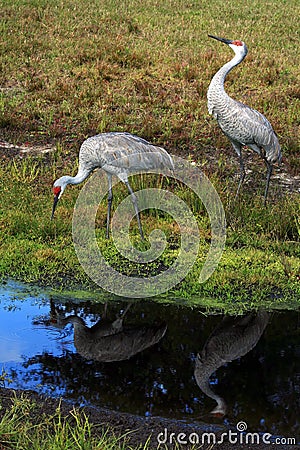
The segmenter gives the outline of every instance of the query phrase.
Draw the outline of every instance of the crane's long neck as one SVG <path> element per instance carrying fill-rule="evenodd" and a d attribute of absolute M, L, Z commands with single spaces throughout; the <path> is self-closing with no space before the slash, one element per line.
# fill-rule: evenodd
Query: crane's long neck
<path fill-rule="evenodd" d="M 236 54 L 232 59 L 219 69 L 212 79 L 207 92 L 208 104 L 209 113 L 212 114 L 215 104 L 229 97 L 227 93 L 225 92 L 224 85 L 226 77 L 231 70 L 241 62 L 245 58 L 246 54 Z"/>
<path fill-rule="evenodd" d="M 73 315 L 65 318 L 59 318 L 58 322 L 59 322 L 60 326 L 64 327 L 69 323 L 73 324 L 74 332 L 74 342 L 76 347 L 81 344 L 90 341 L 91 337 L 91 335 L 90 328 L 86 326 L 86 325 L 83 319 L 77 316 Z"/>
<path fill-rule="evenodd" d="M 68 183 L 66 184 L 71 184 L 75 185 L 79 184 L 85 180 L 89 175 L 91 171 L 88 170 L 80 167 L 79 168 L 78 172 L 75 177 L 71 176 L 66 176 Z"/>
<path fill-rule="evenodd" d="M 197 360 L 194 374 L 197 383 L 202 392 L 212 399 L 216 401 L 217 405 L 215 409 L 210 412 L 213 414 L 217 414 L 223 415 L 226 411 L 226 404 L 223 398 L 212 390 L 210 386 L 209 379 L 212 373 L 216 371 L 221 364 L 220 363 L 210 364 L 212 363 L 205 364 L 201 363 Z"/>
<path fill-rule="evenodd" d="M 60 316 L 58 313 L 57 321 L 60 327 L 65 327 L 68 323 L 72 323 L 75 329 L 76 326 L 76 329 L 83 329 L 87 328 L 83 319 L 82 318 L 75 315 L 73 315 L 66 317 Z"/>

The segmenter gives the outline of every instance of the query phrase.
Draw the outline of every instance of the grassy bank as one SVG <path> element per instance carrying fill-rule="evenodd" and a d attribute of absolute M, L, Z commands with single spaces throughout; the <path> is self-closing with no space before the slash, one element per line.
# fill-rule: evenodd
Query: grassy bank
<path fill-rule="evenodd" d="M 101 424 L 93 424 L 85 414 L 84 412 L 80 412 L 74 408 L 67 411 L 58 403 L 56 408 L 53 412 L 53 402 L 48 399 L 48 406 L 46 400 L 37 402 L 35 399 L 31 399 L 29 394 L 18 394 L 12 395 L 11 405 L 7 405 L 8 401 L 4 399 L 0 399 L 0 405 L 1 409 L 5 407 L 5 412 L 0 414 L 0 444 L 2 449 L 43 450 L 65 450 L 69 449 L 88 450 L 95 450 L 99 449 L 104 450 L 146 450 L 150 448 L 148 444 L 140 445 L 130 445 L 129 440 L 130 432 L 122 436 L 116 435 L 112 428 L 106 428 L 105 430 Z"/>
<path fill-rule="evenodd" d="M 185 4 L 178 0 L 161 2 L 132 0 L 125 2 L 75 0 L 71 2 L 17 0 L 1 2 L 3 51 L 0 81 L 0 137 L 11 142 L 27 144 L 50 143 L 57 149 L 50 155 L 20 160 L 7 152 L 3 153 L 0 168 L 1 203 L 0 208 L 0 274 L 32 282 L 39 282 L 60 288 L 79 284 L 88 289 L 96 289 L 82 269 L 73 248 L 71 227 L 73 207 L 80 188 L 68 188 L 60 202 L 54 223 L 49 220 L 52 199 L 51 186 L 54 179 L 63 174 L 76 173 L 76 159 L 79 145 L 86 136 L 105 131 L 128 131 L 144 137 L 168 149 L 171 153 L 194 160 L 204 171 L 216 187 L 225 209 L 227 221 L 227 244 L 221 262 L 212 277 L 204 284 L 198 284 L 199 273 L 210 243 L 210 225 L 203 206 L 176 183 L 167 186 L 187 202 L 197 219 L 201 236 L 198 260 L 190 274 L 168 294 L 169 298 L 182 297 L 203 305 L 209 304 L 217 307 L 245 309 L 263 305 L 295 308 L 299 306 L 300 290 L 299 212 L 300 206 L 299 193 L 287 194 L 274 179 L 271 185 L 270 203 L 264 209 L 261 198 L 264 167 L 254 155 L 249 162 L 252 172 L 238 201 L 233 203 L 236 180 L 237 161 L 229 144 L 207 112 L 206 91 L 214 72 L 231 57 L 230 49 L 207 38 L 208 33 L 245 40 L 250 52 L 242 65 L 230 74 L 226 88 L 231 95 L 266 114 L 278 133 L 284 156 L 284 171 L 296 175 L 299 170 L 299 52 L 298 48 L 299 32 L 294 20 L 300 7 L 297 1 L 272 0 L 272 15 L 269 2 L 239 1 L 229 5 L 218 0 L 200 6 L 196 1 Z M 169 245 L 159 259 L 144 268 L 124 260 L 116 251 L 113 241 L 105 241 L 105 202 L 100 207 L 97 219 L 99 245 L 110 263 L 128 275 L 156 274 L 176 259 L 179 243 L 178 230 L 170 218 L 158 213 L 144 213 L 141 219 L 147 235 L 153 228 L 161 227 L 168 237 Z M 124 197 L 125 190 L 117 185 L 116 202 Z M 133 223 L 133 241 L 139 246 L 138 233 Z M 134 188 L 143 187 L 144 179 L 134 179 Z M 154 187 L 161 186 L 161 179 L 150 181 Z"/>
<path fill-rule="evenodd" d="M 220 191 L 227 218 L 227 243 L 220 263 L 213 275 L 207 282 L 200 284 L 198 279 L 210 245 L 210 223 L 203 207 L 199 208 L 193 197 L 185 198 L 186 190 L 174 186 L 174 193 L 185 200 L 196 218 L 200 229 L 199 254 L 195 265 L 185 279 L 166 294 L 167 298 L 183 298 L 195 303 L 228 309 L 236 305 L 237 309 L 247 309 L 267 303 L 276 307 L 297 307 L 300 293 L 299 286 L 300 263 L 299 246 L 299 224 L 298 220 L 299 196 L 293 195 L 274 200 L 265 208 L 260 196 L 254 197 L 246 193 L 236 202 L 231 202 L 228 192 L 235 187 L 234 181 L 224 189 L 216 178 L 215 185 Z M 42 159 L 26 159 L 18 162 L 18 170 L 13 163 L 2 167 L 0 183 L 2 192 L 1 221 L 0 272 L 2 276 L 8 276 L 29 282 L 35 282 L 61 289 L 81 285 L 85 290 L 99 291 L 81 267 L 74 249 L 72 238 L 72 222 L 73 208 L 80 188 L 69 188 L 60 202 L 55 221 L 50 221 L 52 198 L 49 188 L 52 172 L 57 167 L 57 158 L 53 163 L 48 160 L 46 167 Z M 161 228 L 167 236 L 168 244 L 162 255 L 152 263 L 144 264 L 130 262 L 119 253 L 112 238 L 107 241 L 105 237 L 106 199 L 100 205 L 96 221 L 98 244 L 106 260 L 118 271 L 129 276 L 155 276 L 175 262 L 180 244 L 178 230 L 172 219 L 161 215 L 156 211 L 142 213 L 142 223 L 147 236 L 155 228 Z M 148 246 L 141 243 L 136 221 L 132 220 L 132 241 L 137 248 L 144 250 Z M 119 183 L 115 190 L 116 205 L 127 194 Z M 25 179 L 19 179 L 20 174 L 34 168 L 38 174 L 30 182 L 26 174 Z M 134 181 L 135 188 L 139 189 L 140 178 L 136 177 Z M 153 185 L 162 181 L 155 178 L 150 179 Z M 72 170 L 70 165 L 65 170 Z"/>

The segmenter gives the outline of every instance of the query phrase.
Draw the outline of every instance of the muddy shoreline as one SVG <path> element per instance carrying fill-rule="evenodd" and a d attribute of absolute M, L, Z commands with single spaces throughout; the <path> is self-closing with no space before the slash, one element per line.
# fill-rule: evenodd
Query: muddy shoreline
<path fill-rule="evenodd" d="M 212 448 L 228 450 L 233 448 L 246 449 L 257 449 L 265 450 L 270 449 L 270 444 L 258 443 L 252 443 L 248 444 L 244 443 L 245 437 L 241 438 L 240 434 L 236 434 L 236 430 L 231 429 L 231 440 L 237 439 L 238 443 L 226 442 L 226 438 L 222 438 L 222 433 L 226 432 L 229 433 L 229 430 L 222 426 L 208 425 L 202 426 L 198 424 L 194 423 L 189 424 L 182 421 L 167 419 L 160 417 L 152 417 L 146 418 L 126 413 L 114 411 L 104 408 L 88 407 L 80 408 L 88 418 L 91 424 L 96 425 L 93 429 L 94 434 L 100 436 L 102 430 L 109 427 L 116 436 L 122 436 L 126 435 L 126 441 L 128 445 L 137 447 L 144 444 L 149 440 L 151 449 L 173 449 L 177 448 L 186 449 L 192 448 L 188 440 L 195 440 L 197 435 L 200 443 L 196 448 L 207 450 Z M 74 407 L 72 403 L 59 399 L 55 399 L 42 396 L 33 391 L 25 391 L 0 388 L 0 420 L 11 407 L 14 397 L 21 398 L 23 394 L 28 399 L 37 405 L 39 413 L 34 420 L 38 421 L 40 418 L 53 415 L 59 407 L 63 417 L 72 421 L 73 419 L 70 413 Z M 279 450 L 299 449 L 300 445 L 287 445 L 272 443 Z M 203 433 L 213 433 L 216 437 L 216 442 L 224 441 L 213 445 L 212 437 L 210 443 L 207 442 L 207 435 L 203 436 Z M 175 441 L 183 443 L 176 447 Z M 204 442 L 202 445 L 202 438 Z"/>

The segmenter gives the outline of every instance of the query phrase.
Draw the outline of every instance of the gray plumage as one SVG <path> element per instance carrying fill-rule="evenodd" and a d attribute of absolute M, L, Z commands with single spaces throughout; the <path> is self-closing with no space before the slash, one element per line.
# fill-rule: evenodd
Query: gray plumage
<path fill-rule="evenodd" d="M 264 311 L 255 312 L 242 317 L 232 318 L 225 318 L 220 325 L 216 328 L 208 339 L 201 352 L 197 355 L 194 374 L 197 383 L 201 390 L 208 396 L 217 402 L 217 407 L 210 412 L 214 415 L 223 416 L 226 412 L 226 403 L 224 399 L 213 391 L 210 386 L 209 381 L 210 376 L 220 367 L 246 354 L 253 349 L 262 335 L 268 323 L 270 314 Z"/>
<path fill-rule="evenodd" d="M 126 310 L 122 317 L 118 317 L 112 322 L 106 322 L 101 320 L 90 328 L 85 323 L 83 319 L 75 315 L 65 317 L 57 316 L 57 327 L 63 327 L 68 323 L 72 323 L 74 328 L 74 344 L 78 353 L 85 358 L 103 362 L 107 362 L 120 361 L 128 359 L 140 352 L 154 345 L 160 341 L 166 332 L 168 326 L 165 324 L 154 326 L 130 327 L 124 327 L 123 320 Z"/>
<path fill-rule="evenodd" d="M 107 222 L 107 237 L 109 237 L 109 228 L 111 208 L 113 196 L 112 191 L 112 176 L 115 175 L 126 185 L 131 196 L 139 227 L 141 238 L 144 239 L 143 233 L 140 221 L 136 197 L 128 181 L 128 176 L 137 172 L 145 172 L 153 170 L 161 170 L 165 169 L 174 170 L 174 166 L 171 156 L 163 148 L 152 145 L 147 141 L 137 136 L 123 132 L 112 132 L 110 133 L 103 133 L 86 139 L 82 144 L 79 153 L 79 163 L 78 172 L 75 177 L 68 176 L 64 176 L 55 181 L 53 186 L 54 196 L 54 201 L 52 213 L 53 218 L 57 203 L 68 184 L 78 184 L 82 182 L 89 176 L 91 172 L 98 168 L 102 168 L 106 173 L 108 178 L 108 199 Z"/>
<path fill-rule="evenodd" d="M 225 43 L 231 47 L 236 55 L 220 69 L 214 76 L 209 86 L 207 95 L 209 113 L 214 116 L 223 132 L 228 137 L 240 159 L 240 179 L 237 191 L 237 196 L 245 176 L 245 171 L 242 153 L 242 146 L 247 146 L 261 156 L 265 161 L 267 168 L 267 175 L 266 186 L 264 195 L 265 203 L 267 198 L 270 180 L 274 162 L 281 162 L 281 151 L 278 139 L 271 125 L 264 115 L 244 104 L 229 97 L 224 88 L 224 84 L 227 74 L 244 59 L 248 51 L 245 43 L 238 40 L 230 40 L 209 35 L 211 37 Z"/>

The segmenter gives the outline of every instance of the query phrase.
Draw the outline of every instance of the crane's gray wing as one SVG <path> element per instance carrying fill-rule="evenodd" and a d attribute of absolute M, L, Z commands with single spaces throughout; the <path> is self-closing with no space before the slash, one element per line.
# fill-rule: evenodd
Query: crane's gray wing
<path fill-rule="evenodd" d="M 247 142 L 245 142 L 245 145 L 253 143 L 260 147 L 265 147 L 271 145 L 276 137 L 276 135 L 270 123 L 263 114 L 258 111 L 247 106 L 242 103 L 238 102 L 239 108 L 238 113 L 240 125 L 244 132 L 245 136 L 247 136 Z"/>
<path fill-rule="evenodd" d="M 277 136 L 270 123 L 265 117 L 265 116 L 256 110 L 251 108 L 244 104 L 229 98 L 227 107 L 225 112 L 217 116 L 218 123 L 223 131 L 228 137 L 233 142 L 248 146 L 267 159 L 270 164 L 281 160 L 281 151 L 279 142 Z"/>
<path fill-rule="evenodd" d="M 76 348 L 79 353 L 86 358 L 104 362 L 119 361 L 128 359 L 136 354 L 157 343 L 162 339 L 166 332 L 167 328 L 167 324 L 161 324 L 156 326 L 142 327 L 130 329 L 125 329 L 121 332 L 107 336 L 103 336 L 97 339 L 93 339 L 86 341 L 82 340 Z"/>
<path fill-rule="evenodd" d="M 123 167 L 128 170 L 143 170 L 145 171 L 153 169 L 162 169 L 164 168 L 173 169 L 173 164 L 172 159 L 168 153 L 163 148 L 152 145 L 147 141 L 137 136 L 127 133 L 123 133 L 115 136 L 112 140 L 107 142 L 107 146 L 104 154 L 107 165 L 112 165 L 118 167 Z"/>
<path fill-rule="evenodd" d="M 250 108 L 243 104 L 244 108 L 241 109 L 242 113 L 242 117 L 244 118 L 246 126 L 250 135 L 249 140 L 244 143 L 249 146 L 253 145 L 252 149 L 257 151 L 257 147 L 260 151 L 259 152 L 265 157 L 268 162 L 272 164 L 278 161 L 280 162 L 282 157 L 280 145 L 277 136 L 270 123 L 265 116 L 258 111 Z"/>
<path fill-rule="evenodd" d="M 167 168 L 171 170 L 174 168 L 172 158 L 163 148 L 155 146 L 140 137 L 127 133 L 103 133 L 87 139 L 81 146 L 79 157 L 81 164 L 90 166 L 93 165 L 93 168 L 99 167 L 110 166 L 128 171 L 145 171 L 153 169 L 160 169 Z"/>

